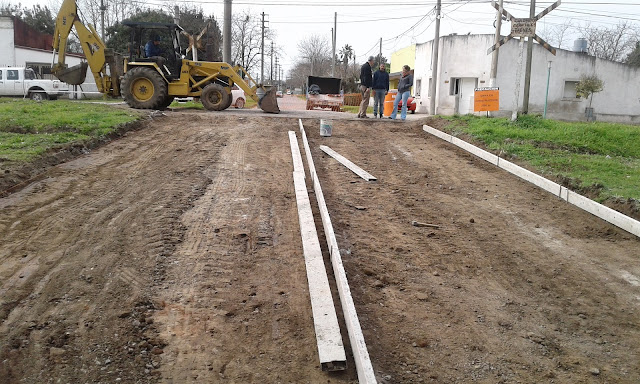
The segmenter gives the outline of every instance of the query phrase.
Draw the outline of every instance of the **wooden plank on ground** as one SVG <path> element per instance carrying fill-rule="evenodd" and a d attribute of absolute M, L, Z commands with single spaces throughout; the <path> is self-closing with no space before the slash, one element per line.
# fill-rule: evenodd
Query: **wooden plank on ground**
<path fill-rule="evenodd" d="M 320 148 L 321 150 L 329 155 L 362 178 L 368 181 L 374 181 L 378 179 L 361 168 L 343 156 L 333 150 L 327 146 L 321 145 Z"/>
<path fill-rule="evenodd" d="M 376 380 L 375 375 L 362 331 L 344 267 L 330 217 L 319 180 L 315 171 L 315 167 L 302 122 L 299 120 L 301 133 L 307 158 L 307 163 L 312 174 L 311 177 L 322 220 L 324 230 L 330 254 L 331 261 L 337 286 L 354 358 L 355 363 L 360 384 L 375 384 Z"/>
<path fill-rule="evenodd" d="M 335 309 L 316 229 L 304 176 L 304 170 L 296 170 L 295 164 L 302 165 L 302 159 L 295 132 L 290 131 L 289 136 L 294 168 L 293 176 L 299 217 L 299 221 L 308 282 L 318 350 L 322 371 L 346 370 L 346 355 L 340 332 L 337 316 Z"/>

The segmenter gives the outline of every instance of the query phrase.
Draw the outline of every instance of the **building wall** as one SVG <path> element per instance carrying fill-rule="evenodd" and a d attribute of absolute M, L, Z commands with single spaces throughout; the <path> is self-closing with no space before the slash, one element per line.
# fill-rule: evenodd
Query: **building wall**
<path fill-rule="evenodd" d="M 2 55 L 0 55 L 0 66 L 15 66 L 14 38 L 13 23 L 13 18 L 5 16 L 0 16 L 0 52 L 2 52 Z"/>
<path fill-rule="evenodd" d="M 0 53 L 0 66 L 26 66 L 27 63 L 34 64 L 34 63 L 50 67 L 53 61 L 53 53 L 49 50 L 35 47 L 18 45 L 15 41 L 19 40 L 26 44 L 30 44 L 34 42 L 39 46 L 47 46 L 51 49 L 51 36 L 47 35 L 40 38 L 23 23 L 20 23 L 20 30 L 14 30 L 14 18 L 3 16 L 0 19 Z M 93 75 L 89 69 L 85 82 L 77 88 L 77 97 L 102 97 L 97 88 Z M 68 66 L 73 66 L 81 63 L 82 59 L 80 56 L 67 54 L 65 61 Z"/>
<path fill-rule="evenodd" d="M 402 65 L 409 65 L 412 69 L 415 65 L 416 51 L 416 43 L 392 53 L 391 57 L 390 70 L 391 73 L 400 72 L 402 71 Z"/>
<path fill-rule="evenodd" d="M 547 115 L 552 118 L 571 120 L 585 120 L 585 109 L 589 104 L 588 100 L 569 97 L 565 94 L 570 88 L 568 82 L 577 82 L 583 74 L 587 75 L 595 73 L 605 84 L 603 91 L 594 95 L 592 104 L 598 120 L 629 122 L 640 122 L 640 70 L 624 64 L 600 59 L 580 53 L 558 49 L 556 57 L 538 44 L 534 43 L 529 103 L 529 112 L 543 114 L 547 87 L 548 62 L 551 61 Z M 447 115 L 455 114 L 461 102 L 460 98 L 452 93 L 452 83 L 457 77 L 470 84 L 474 82 L 478 87 L 489 86 L 491 55 L 486 52 L 493 45 L 494 35 L 453 35 L 440 38 L 438 77 L 436 96 L 436 113 Z M 518 57 L 520 52 L 518 40 L 513 39 L 499 48 L 499 55 L 496 85 L 500 87 L 500 111 L 495 115 L 510 116 L 514 106 Z M 414 94 L 416 95 L 417 112 L 428 113 L 429 99 L 429 81 L 431 74 L 432 41 L 415 46 Z M 522 107 L 525 71 L 523 64 L 518 95 L 520 110 Z M 526 64 L 526 48 L 521 61 Z M 465 101 L 473 103 L 473 99 Z"/>

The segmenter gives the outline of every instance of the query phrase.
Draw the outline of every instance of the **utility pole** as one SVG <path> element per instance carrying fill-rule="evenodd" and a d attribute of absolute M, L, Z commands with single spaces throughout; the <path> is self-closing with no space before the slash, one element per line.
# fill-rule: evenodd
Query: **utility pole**
<path fill-rule="evenodd" d="M 337 24 L 337 12 L 334 12 L 334 27 L 332 30 L 332 44 L 333 50 L 332 48 L 331 69 L 331 73 L 332 77 L 335 77 L 335 64 L 336 46 Z"/>
<path fill-rule="evenodd" d="M 232 4 L 232 0 L 224 0 L 224 13 L 223 36 L 223 62 L 231 64 L 231 26 Z"/>
<path fill-rule="evenodd" d="M 273 82 L 273 74 L 274 70 L 273 65 L 274 65 L 273 61 L 273 57 L 274 45 L 272 40 L 271 45 L 271 50 L 270 54 L 271 58 L 270 73 L 270 83 L 272 86 Z"/>
<path fill-rule="evenodd" d="M 429 112 L 431 115 L 435 115 L 437 83 L 438 71 L 439 38 L 440 24 L 441 0 L 437 0 L 436 11 L 436 19 L 435 34 L 435 38 L 433 42 L 432 74 L 432 78 L 430 88 L 430 103 Z"/>
<path fill-rule="evenodd" d="M 381 54 L 382 46 L 382 38 L 381 36 L 379 43 L 379 51 L 378 62 L 378 66 L 382 64 L 382 52 Z"/>
<path fill-rule="evenodd" d="M 275 70 L 275 77 L 276 83 L 277 85 L 277 80 L 279 64 L 279 59 L 276 55 L 275 61 L 276 59 Z"/>
<path fill-rule="evenodd" d="M 525 79 L 523 101 L 523 114 L 528 114 L 529 102 L 530 88 L 531 72 L 532 62 L 533 40 L 533 36 L 529 36 L 527 43 L 527 59 L 526 64 Z M 530 5 L 530 18 L 535 18 L 535 0 L 531 0 Z"/>
<path fill-rule="evenodd" d="M 105 37 L 105 25 L 104 27 L 105 21 L 105 15 L 106 7 L 104 3 L 104 0 L 101 0 L 101 4 L 100 8 L 101 14 L 101 29 L 102 35 L 101 37 L 104 43 Z"/>
<path fill-rule="evenodd" d="M 492 54 L 492 58 L 490 80 L 490 87 L 495 87 L 497 79 L 498 55 L 498 51 L 499 50 L 495 49 Z M 498 44 L 500 40 L 501 32 L 502 14 L 500 10 L 496 10 L 496 16 L 495 35 L 494 44 Z M 503 7 L 503 0 L 499 0 L 499 8 L 502 9 Z"/>
<path fill-rule="evenodd" d="M 262 33 L 261 42 L 261 72 L 260 83 L 264 85 L 264 48 L 265 28 L 265 13 L 263 12 L 261 13 L 262 17 L 262 22 L 261 29 Z"/>

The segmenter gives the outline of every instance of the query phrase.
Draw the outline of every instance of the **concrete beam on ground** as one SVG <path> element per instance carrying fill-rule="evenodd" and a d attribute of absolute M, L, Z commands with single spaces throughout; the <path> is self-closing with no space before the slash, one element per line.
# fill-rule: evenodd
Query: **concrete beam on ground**
<path fill-rule="evenodd" d="M 551 193 L 563 200 L 634 235 L 640 237 L 640 222 L 630 217 L 578 194 L 560 185 L 504 159 L 498 157 L 472 145 L 432 127 L 425 125 L 423 127 L 424 131 L 451 143 L 497 166 L 502 169 Z"/>
<path fill-rule="evenodd" d="M 339 162 L 362 178 L 368 181 L 374 181 L 378 179 L 361 168 L 343 156 L 338 153 L 327 146 L 321 145 L 320 149 L 327 154 L 335 159 Z"/>
<path fill-rule="evenodd" d="M 302 159 L 295 132 L 289 130 L 289 136 L 294 168 L 293 174 L 300 228 L 310 296 L 320 363 L 323 371 L 346 370 L 346 355 L 340 332 L 338 321 L 325 267 L 305 181 L 304 168 L 299 168 L 302 163 Z"/>
<path fill-rule="evenodd" d="M 349 338 L 351 344 L 357 371 L 359 384 L 375 384 L 376 380 L 373 368 L 362 331 L 344 267 L 330 217 L 319 180 L 315 171 L 315 167 L 302 122 L 299 119 L 299 124 L 312 181 L 315 195 L 317 201 L 330 254 L 331 261 L 342 307 Z"/>

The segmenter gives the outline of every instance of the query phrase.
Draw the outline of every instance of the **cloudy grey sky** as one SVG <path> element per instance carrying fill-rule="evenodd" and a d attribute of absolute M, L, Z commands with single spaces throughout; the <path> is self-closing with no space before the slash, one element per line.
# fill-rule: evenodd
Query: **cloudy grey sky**
<path fill-rule="evenodd" d="M 330 42 L 335 12 L 337 12 L 337 49 L 349 43 L 354 49 L 359 63 L 365 62 L 367 55 L 377 55 L 379 47 L 379 38 L 383 39 L 382 54 L 389 59 L 391 52 L 412 44 L 432 40 L 435 33 L 435 1 L 406 0 L 402 1 L 380 0 L 318 0 L 314 1 L 294 0 L 233 0 L 233 13 L 249 9 L 254 14 L 267 13 L 268 26 L 276 33 L 275 43 L 283 53 L 281 60 L 285 71 L 297 60 L 298 52 L 297 45 L 300 40 L 312 34 L 322 34 Z M 543 18 L 537 26 L 539 34 L 545 29 L 561 25 L 569 21 L 576 26 L 588 23 L 612 27 L 623 21 L 634 23 L 640 30 L 640 2 L 636 0 L 564 0 L 562 5 Z M 441 34 L 494 33 L 495 11 L 489 0 L 442 0 Z M 131 0 L 172 11 L 174 4 L 200 5 L 207 14 L 213 13 L 222 24 L 224 0 L 193 0 L 182 2 L 158 0 Z M 504 1 L 504 8 L 516 17 L 529 17 L 529 1 Z M 536 3 L 536 14 L 551 5 L 553 0 Z M 60 0 L 49 0 L 51 9 L 57 12 Z M 503 23 L 502 34 L 507 35 L 510 30 L 510 23 Z M 37 0 L 21 0 L 23 5 L 42 3 Z M 19 0 L 8 0 L 15 3 Z"/>

